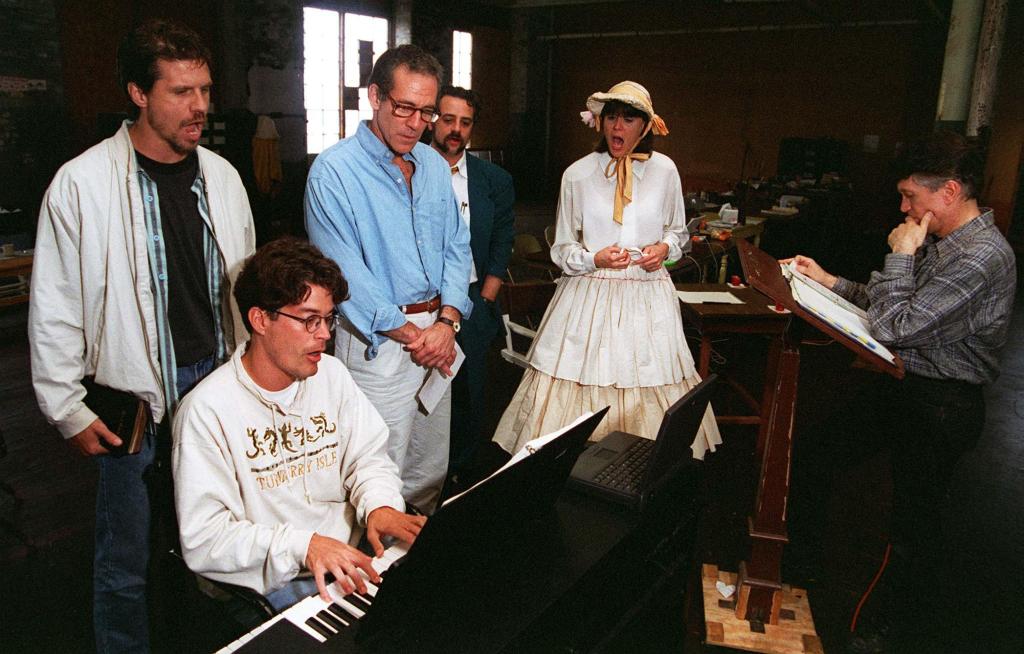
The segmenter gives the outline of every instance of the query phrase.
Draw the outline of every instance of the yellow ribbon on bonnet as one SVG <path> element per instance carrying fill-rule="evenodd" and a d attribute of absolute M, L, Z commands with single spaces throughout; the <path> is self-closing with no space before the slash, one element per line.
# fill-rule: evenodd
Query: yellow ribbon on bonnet
<path fill-rule="evenodd" d="M 662 119 L 655 113 L 648 122 L 643 132 L 627 153 L 619 158 L 613 158 L 606 167 L 605 172 L 606 179 L 616 175 L 616 187 L 614 200 L 613 219 L 617 224 L 622 224 L 622 214 L 625 206 L 632 202 L 633 181 L 632 166 L 633 161 L 645 161 L 650 158 L 650 154 L 634 153 L 633 150 L 646 135 L 652 131 L 657 135 L 667 135 L 668 131 Z"/>

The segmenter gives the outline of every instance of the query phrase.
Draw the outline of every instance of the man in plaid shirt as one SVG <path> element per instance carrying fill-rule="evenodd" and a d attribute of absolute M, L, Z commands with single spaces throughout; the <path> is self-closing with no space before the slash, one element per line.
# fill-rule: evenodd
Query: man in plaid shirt
<path fill-rule="evenodd" d="M 977 197 L 985 162 L 977 146 L 957 134 L 940 133 L 908 149 L 900 161 L 898 189 L 905 218 L 887 237 L 892 252 L 886 256 L 882 270 L 873 272 L 865 285 L 826 273 L 812 258 L 795 256 L 796 269 L 867 310 L 872 335 L 903 358 L 907 377 L 884 391 L 882 412 L 891 423 L 893 483 L 892 555 L 885 581 L 891 590 L 893 641 L 912 647 L 909 651 L 930 651 L 925 644 L 937 632 L 927 625 L 936 623 L 947 606 L 935 575 L 943 568 L 941 514 L 956 463 L 977 443 L 986 417 L 982 386 L 995 380 L 999 371 L 999 353 L 1007 337 L 1016 285 L 1015 257 L 1010 245 L 994 224 L 992 210 L 979 207 Z"/>

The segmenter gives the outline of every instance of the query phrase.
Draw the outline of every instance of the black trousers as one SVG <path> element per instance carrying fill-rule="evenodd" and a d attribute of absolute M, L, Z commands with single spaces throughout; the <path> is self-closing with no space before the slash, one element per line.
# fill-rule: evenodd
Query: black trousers
<path fill-rule="evenodd" d="M 956 623 L 952 607 L 949 553 L 943 527 L 951 483 L 957 464 L 978 443 L 985 421 L 985 403 L 981 386 L 953 380 L 936 380 L 909 374 L 897 387 L 891 403 L 894 420 L 892 437 L 893 511 L 890 541 L 893 549 L 886 581 L 894 601 L 894 615 L 901 639 L 907 646 L 934 642 L 933 651 L 942 649 L 942 631 Z"/>
<path fill-rule="evenodd" d="M 791 494 L 789 566 L 796 574 L 819 569 L 834 475 L 839 471 L 851 469 L 885 449 L 890 451 L 892 486 L 890 540 L 893 549 L 888 567 L 863 616 L 883 611 L 906 645 L 901 649 L 915 652 L 950 651 L 941 644 L 946 638 L 942 631 L 955 628 L 951 608 L 949 555 L 943 530 L 950 487 L 958 462 L 977 444 L 984 426 L 985 408 L 982 386 L 954 380 L 935 380 L 908 373 L 903 380 L 864 371 L 850 371 L 849 387 L 862 389 L 862 395 L 845 399 L 845 406 L 812 428 L 799 433 L 795 442 Z M 822 401 L 820 391 L 804 390 L 800 401 Z"/>
<path fill-rule="evenodd" d="M 488 414 L 487 397 L 488 380 L 487 355 L 492 342 L 502 329 L 502 321 L 499 307 L 494 304 L 485 302 L 480 294 L 480 281 L 470 284 L 468 292 L 474 306 L 471 316 L 463 322 L 458 341 L 467 357 L 452 383 L 452 420 L 448 474 L 463 472 L 472 465 L 478 450 L 491 439 L 492 433 L 484 433 Z"/>

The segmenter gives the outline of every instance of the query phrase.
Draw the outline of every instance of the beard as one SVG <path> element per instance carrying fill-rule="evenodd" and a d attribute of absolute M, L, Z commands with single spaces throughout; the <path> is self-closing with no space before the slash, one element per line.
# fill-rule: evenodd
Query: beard
<path fill-rule="evenodd" d="M 459 138 L 457 140 L 446 137 L 442 140 L 437 140 L 436 132 L 433 141 L 437 149 L 446 155 L 453 157 L 460 154 L 465 150 L 466 144 L 465 139 Z"/>

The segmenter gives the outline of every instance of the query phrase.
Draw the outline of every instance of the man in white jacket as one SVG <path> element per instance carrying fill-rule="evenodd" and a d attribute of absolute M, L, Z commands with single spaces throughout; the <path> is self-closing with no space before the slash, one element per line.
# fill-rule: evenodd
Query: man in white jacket
<path fill-rule="evenodd" d="M 239 310 L 250 333 L 250 341 L 237 349 L 232 359 L 203 380 L 182 403 L 174 419 L 172 460 L 182 551 L 189 568 L 203 576 L 255 589 L 281 609 L 316 590 L 329 602 L 324 575 L 331 571 L 344 593 L 366 590 L 359 568 L 373 581 L 379 581 L 368 556 L 355 548 L 365 524 L 367 540 L 377 555 L 383 553 L 382 535 L 412 543 L 426 518 L 405 514 L 397 465 L 387 456 L 388 428 L 341 362 L 324 351 L 338 320 L 334 307 L 347 298 L 348 287 L 336 263 L 309 244 L 293 239 L 282 239 L 266 245 L 247 261 L 233 289 Z M 312 573 L 313 580 L 295 578 L 303 569 Z"/>
<path fill-rule="evenodd" d="M 99 469 L 94 576 L 94 626 L 98 653 L 148 651 L 146 584 L 152 522 L 163 522 L 151 512 L 151 497 L 143 478 L 161 478 L 150 473 L 159 450 L 167 448 L 166 421 L 179 397 L 233 351 L 236 333 L 243 335 L 240 318 L 231 311 L 230 286 L 240 264 L 255 249 L 252 216 L 244 188 L 236 171 L 224 159 L 198 146 L 209 103 L 211 81 L 208 51 L 193 30 L 166 21 L 149 21 L 127 34 L 118 51 L 119 80 L 130 102 L 133 120 L 125 122 L 117 133 L 61 167 L 44 197 L 38 223 L 29 320 L 33 383 L 42 412 L 76 450 L 97 460 Z M 148 401 L 152 420 L 138 455 L 112 456 L 108 451 L 122 442 L 86 404 L 85 377 Z"/>

